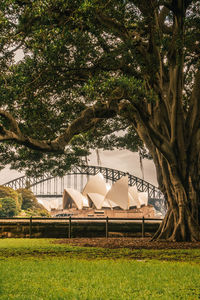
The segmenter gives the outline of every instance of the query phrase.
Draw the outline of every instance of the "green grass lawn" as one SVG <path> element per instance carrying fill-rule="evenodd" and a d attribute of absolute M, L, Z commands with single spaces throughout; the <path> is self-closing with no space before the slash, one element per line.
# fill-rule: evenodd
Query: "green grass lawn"
<path fill-rule="evenodd" d="M 2 239 L 0 242 L 0 299 L 81 299 L 173 299 L 200 299 L 200 250 L 142 250 L 87 248 L 76 247 L 60 244 L 54 244 L 52 239 Z"/>

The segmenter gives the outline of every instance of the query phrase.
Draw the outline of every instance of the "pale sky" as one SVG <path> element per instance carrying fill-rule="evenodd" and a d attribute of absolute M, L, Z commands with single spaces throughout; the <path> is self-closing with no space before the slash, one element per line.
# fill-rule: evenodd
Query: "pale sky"
<path fill-rule="evenodd" d="M 105 151 L 99 150 L 100 155 L 101 165 L 103 167 L 107 167 L 130 173 L 135 176 L 142 178 L 142 173 L 140 168 L 139 157 L 138 153 L 133 153 L 127 150 L 123 150 Z M 144 180 L 145 180 L 154 185 L 157 186 L 156 173 L 154 164 L 151 160 L 143 159 L 144 173 Z M 9 170 L 8 167 L 1 171 L 0 172 L 0 184 L 3 184 L 18 177 L 25 175 L 14 170 Z M 95 152 L 88 158 L 88 164 L 98 166 L 97 159 Z"/>

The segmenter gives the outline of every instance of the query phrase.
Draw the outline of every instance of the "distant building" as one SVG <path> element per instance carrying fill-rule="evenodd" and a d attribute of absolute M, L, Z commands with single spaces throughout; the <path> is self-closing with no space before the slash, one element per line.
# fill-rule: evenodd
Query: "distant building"
<path fill-rule="evenodd" d="M 124 176 L 117 181 L 111 186 L 106 183 L 102 174 L 98 174 L 91 177 L 81 192 L 71 188 L 64 189 L 63 198 L 63 209 L 77 208 L 79 210 L 92 208 L 97 209 L 108 209 L 129 210 L 142 207 L 148 205 L 148 192 L 138 192 L 136 187 L 128 187 L 128 176 Z"/>

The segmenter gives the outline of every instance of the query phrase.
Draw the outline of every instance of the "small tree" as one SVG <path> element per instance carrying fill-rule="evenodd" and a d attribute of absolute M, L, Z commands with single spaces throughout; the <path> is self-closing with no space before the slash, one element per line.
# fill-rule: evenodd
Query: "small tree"
<path fill-rule="evenodd" d="M 38 202 L 37 198 L 35 196 L 32 191 L 26 188 L 22 188 L 17 190 L 17 192 L 21 195 L 22 199 L 22 210 L 26 210 L 25 211 L 27 215 L 44 216 L 49 217 L 50 215 L 47 210 L 42 204 Z"/>
<path fill-rule="evenodd" d="M 9 187 L 7 187 L 0 185 L 0 198 L 10 198 L 14 199 L 14 202 L 15 200 L 17 206 L 17 210 L 19 211 L 21 210 L 22 200 L 22 195 L 13 189 Z"/>
<path fill-rule="evenodd" d="M 3 217 L 11 217 L 15 216 L 19 213 L 18 206 L 15 199 L 14 199 L 10 197 L 5 197 L 7 198 L 0 198 L 0 216 Z"/>

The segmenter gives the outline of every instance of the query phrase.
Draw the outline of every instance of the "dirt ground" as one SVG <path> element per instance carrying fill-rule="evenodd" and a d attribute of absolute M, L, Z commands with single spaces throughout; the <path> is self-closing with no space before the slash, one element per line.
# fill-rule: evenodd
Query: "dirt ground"
<path fill-rule="evenodd" d="M 57 243 L 63 244 L 68 244 L 76 246 L 89 247 L 97 247 L 113 249 L 119 248 L 140 249 L 200 249 L 200 242 L 179 242 L 157 241 L 151 241 L 150 238 L 107 238 L 109 239 L 103 238 L 72 238 L 70 239 L 66 239 L 58 240 Z"/>

